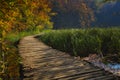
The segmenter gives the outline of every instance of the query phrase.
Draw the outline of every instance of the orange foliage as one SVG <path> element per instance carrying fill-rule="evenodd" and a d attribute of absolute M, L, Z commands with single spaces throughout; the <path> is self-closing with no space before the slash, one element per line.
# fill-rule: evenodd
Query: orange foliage
<path fill-rule="evenodd" d="M 4 30 L 6 33 L 12 31 L 20 31 L 29 29 L 30 30 L 36 28 L 36 26 L 40 25 L 45 26 L 47 26 L 45 25 L 49 22 L 50 24 L 50 18 L 49 13 L 51 12 L 51 8 L 49 6 L 50 4 L 48 0 L 16 0 L 12 2 L 11 1 L 7 2 L 8 1 L 1 1 L 0 4 L 0 9 L 1 7 L 0 12 L 0 29 Z M 49 25 L 52 26 L 52 23 Z"/>

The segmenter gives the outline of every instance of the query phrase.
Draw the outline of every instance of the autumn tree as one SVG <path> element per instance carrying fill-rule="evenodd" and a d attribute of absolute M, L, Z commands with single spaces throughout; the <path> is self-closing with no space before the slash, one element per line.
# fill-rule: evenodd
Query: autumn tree
<path fill-rule="evenodd" d="M 57 15 L 66 15 L 64 17 L 70 14 L 71 14 L 72 17 L 73 15 L 75 16 L 78 15 L 76 16 L 80 18 L 78 20 L 81 27 L 86 27 L 90 26 L 91 22 L 94 21 L 94 13 L 92 9 L 88 6 L 88 2 L 90 1 L 82 0 L 52 0 L 53 6 L 53 11 L 57 13 Z M 71 19 L 75 19 L 73 18 L 75 17 L 71 18 Z M 70 17 L 69 15 L 68 19 Z M 64 20 L 66 19 L 61 19 Z"/>
<path fill-rule="evenodd" d="M 6 80 L 20 80 L 16 78 L 19 77 L 19 65 L 17 61 L 18 61 L 18 57 L 16 49 L 14 49 L 11 45 L 15 44 L 6 39 L 6 35 L 12 32 L 16 33 L 16 32 L 18 33 L 22 31 L 39 30 L 46 28 L 52 28 L 52 24 L 50 20 L 50 15 L 51 9 L 49 5 L 50 5 L 49 1 L 47 0 L 0 0 L 0 79 L 2 78 Z M 17 79 L 14 79 L 15 78 Z"/>
<path fill-rule="evenodd" d="M 21 1 L 21 0 L 17 3 L 22 4 L 19 6 L 18 4 L 19 11 L 20 9 L 21 16 L 19 18 L 24 24 L 28 26 L 28 30 L 42 29 L 45 28 L 52 28 L 52 22 L 50 22 L 50 17 L 49 13 L 51 12 L 50 3 L 48 0 L 29 0 Z"/>
<path fill-rule="evenodd" d="M 50 15 L 49 15 L 51 11 L 51 9 L 49 5 L 50 5 L 50 2 L 47 0 L 0 0 L 0 25 L 1 25 L 0 27 L 2 30 L 3 28 L 5 32 L 13 30 L 16 31 L 28 30 L 32 30 L 36 28 L 52 28 L 52 23 L 50 21 Z"/>

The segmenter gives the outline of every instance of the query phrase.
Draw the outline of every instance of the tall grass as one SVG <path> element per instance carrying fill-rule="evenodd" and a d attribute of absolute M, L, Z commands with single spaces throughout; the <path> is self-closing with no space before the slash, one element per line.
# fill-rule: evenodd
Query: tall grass
<path fill-rule="evenodd" d="M 54 48 L 59 49 L 59 50 L 68 52 L 72 55 L 84 57 L 84 56 L 88 56 L 90 54 L 94 53 L 98 54 L 102 54 L 104 56 L 111 54 L 118 54 L 116 55 L 120 54 L 120 28 L 92 28 L 88 29 L 74 29 L 66 30 L 68 29 L 64 30 L 55 30 L 47 32 L 46 31 L 43 35 L 39 36 L 39 39 L 46 43 L 47 44 L 53 47 Z"/>

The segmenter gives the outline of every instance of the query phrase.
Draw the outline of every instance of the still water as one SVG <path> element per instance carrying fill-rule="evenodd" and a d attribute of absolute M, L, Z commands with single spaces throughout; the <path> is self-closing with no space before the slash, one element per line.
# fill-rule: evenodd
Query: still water
<path fill-rule="evenodd" d="M 120 69 L 120 64 L 114 63 L 116 64 L 108 64 L 108 66 L 112 69 Z"/>

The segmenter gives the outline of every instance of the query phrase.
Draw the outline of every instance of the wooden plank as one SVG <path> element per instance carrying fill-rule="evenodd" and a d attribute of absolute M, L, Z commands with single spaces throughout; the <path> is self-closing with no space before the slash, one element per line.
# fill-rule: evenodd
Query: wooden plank
<path fill-rule="evenodd" d="M 84 61 L 79 60 L 81 59 L 76 59 L 73 57 L 63 52 L 53 49 L 50 47 L 39 41 L 33 36 L 28 36 L 24 38 L 20 41 L 19 48 L 19 52 L 23 60 L 23 64 L 24 76 L 27 76 L 22 80 L 120 80 L 120 79 L 116 79 L 119 78 L 114 76 L 114 75 L 104 71 L 104 70 L 94 66 Z"/>
<path fill-rule="evenodd" d="M 66 73 L 63 73 L 64 75 L 61 76 L 57 76 L 54 78 L 56 80 L 56 79 L 62 79 L 62 78 L 64 79 L 64 78 L 72 77 L 72 76 L 83 75 L 83 74 L 88 74 L 88 73 L 98 72 L 98 71 L 101 71 L 101 69 L 88 69 L 88 70 L 81 70 L 80 72 L 76 72 L 74 73 L 73 72 L 71 74 L 67 75 L 68 73 L 66 72 Z M 72 74 L 73 73 L 73 74 Z"/>
<path fill-rule="evenodd" d="M 84 74 L 82 75 L 83 74 L 72 76 L 66 78 L 62 78 L 58 80 L 73 80 L 80 79 L 78 80 L 85 79 L 92 77 L 102 76 L 104 74 L 103 71 L 96 71 L 98 72 L 93 72 Z M 97 74 L 97 75 L 96 76 L 96 74 Z"/>

